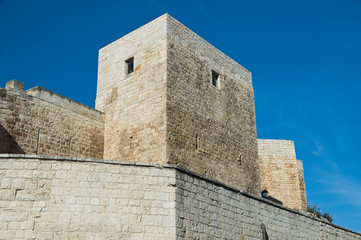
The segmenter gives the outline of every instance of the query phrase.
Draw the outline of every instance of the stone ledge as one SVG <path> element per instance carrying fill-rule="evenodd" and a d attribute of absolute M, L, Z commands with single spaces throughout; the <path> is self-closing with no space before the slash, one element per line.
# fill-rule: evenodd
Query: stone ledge
<path fill-rule="evenodd" d="M 114 160 L 96 159 L 82 158 L 78 157 L 60 156 L 39 155 L 21 154 L 0 154 L 0 159 L 6 158 L 17 159 L 31 159 L 48 160 L 63 161 L 84 162 L 102 163 L 107 164 L 117 165 L 138 166 L 152 167 L 163 168 L 176 168 L 176 166 L 175 165 L 167 164 L 158 164 L 150 163 L 138 162 L 120 161 Z"/>
<path fill-rule="evenodd" d="M 104 114 L 104 113 L 100 111 L 83 104 L 75 101 L 56 93 L 38 86 L 32 88 L 25 91 L 24 93 L 42 100 L 53 104 L 63 108 L 88 117 L 100 120 Z"/>

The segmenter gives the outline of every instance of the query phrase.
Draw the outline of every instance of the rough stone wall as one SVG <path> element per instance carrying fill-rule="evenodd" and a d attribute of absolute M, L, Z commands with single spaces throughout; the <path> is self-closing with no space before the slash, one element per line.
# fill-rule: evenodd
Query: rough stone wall
<path fill-rule="evenodd" d="M 254 97 L 251 77 L 251 73 L 173 18 L 168 15 L 167 28 L 168 40 L 167 51 L 167 156 L 170 163 L 179 165 L 196 172 L 258 195 L 260 194 L 259 170 L 257 152 L 256 127 Z M 212 86 L 212 70 L 219 74 L 219 87 Z"/>
<path fill-rule="evenodd" d="M 264 225 L 269 239 L 286 240 L 293 239 L 326 240 L 330 239 L 345 240 L 361 240 L 361 234 L 312 218 L 301 213 L 273 203 L 261 198 L 242 192 L 237 189 L 231 187 L 184 170 L 179 169 L 176 173 L 176 199 L 177 239 L 230 239 L 228 240 L 262 239 L 262 224 Z"/>
<path fill-rule="evenodd" d="M 300 181 L 299 175 L 303 175 L 303 168 L 302 173 L 297 162 L 294 145 L 293 141 L 280 140 L 258 139 L 258 149 L 260 169 L 261 189 L 268 191 L 269 195 L 283 202 L 284 205 L 293 209 L 304 210 L 306 209 L 307 204 L 305 196 L 305 191 L 303 177 Z M 301 190 L 301 185 L 303 185 L 303 190 Z"/>
<path fill-rule="evenodd" d="M 254 98 L 250 72 L 239 65 L 167 14 L 149 23 L 100 50 L 96 108 L 106 113 L 104 158 L 119 160 L 179 164 L 191 170 L 228 183 L 259 195 L 259 175 L 254 104 Z M 125 68 L 125 61 L 134 56 L 135 71 L 128 75 Z M 212 70 L 220 74 L 220 88 L 212 87 L 211 80 Z"/>
<path fill-rule="evenodd" d="M 9 88 L 7 89 L 1 89 L 0 104 L 0 153 L 17 153 L 38 154 L 62 156 L 70 156 L 94 158 L 103 158 L 103 116 L 100 112 L 70 100 L 44 89 L 38 88 L 30 90 L 32 95 Z M 41 95 L 52 95 L 58 100 L 53 103 L 38 97 Z M 68 107 L 61 106 L 64 102 L 68 102 Z M 83 112 L 77 112 L 80 108 Z"/>
<path fill-rule="evenodd" d="M 19 156 L 15 158 L 0 158 L 0 239 L 120 239 L 175 239 L 175 209 L 174 205 L 175 195 L 175 174 L 173 170 L 165 170 L 148 165 L 142 165 L 121 164 L 108 161 L 62 158 L 55 159 L 37 158 L 30 159 Z"/>
<path fill-rule="evenodd" d="M 96 108 L 106 113 L 105 124 L 105 139 L 104 158 L 117 160 L 166 163 L 166 149 L 165 144 L 166 132 L 166 100 L 166 90 L 165 86 L 166 78 L 166 16 L 162 16 L 103 48 L 99 52 L 99 63 Z M 132 57 L 134 58 L 134 72 L 127 74 L 125 61 Z"/>

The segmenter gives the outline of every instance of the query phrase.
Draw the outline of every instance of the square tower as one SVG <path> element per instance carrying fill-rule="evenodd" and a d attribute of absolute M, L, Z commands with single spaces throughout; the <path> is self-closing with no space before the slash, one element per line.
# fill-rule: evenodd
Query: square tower
<path fill-rule="evenodd" d="M 260 188 L 254 97 L 251 73 L 166 13 L 160 17 L 101 49 L 99 53 L 99 63 L 96 108 L 105 112 L 104 158 L 125 161 L 164 163 L 177 164 L 187 169 L 228 184 L 259 196 Z"/>

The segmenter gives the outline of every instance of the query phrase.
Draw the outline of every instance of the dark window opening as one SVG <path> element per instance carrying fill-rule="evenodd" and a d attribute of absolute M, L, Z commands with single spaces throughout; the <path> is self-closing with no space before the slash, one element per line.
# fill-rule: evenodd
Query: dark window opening
<path fill-rule="evenodd" d="M 129 74 L 133 72 L 134 72 L 134 57 L 131 58 L 125 61 L 126 63 L 126 70 L 127 74 Z"/>
<path fill-rule="evenodd" d="M 213 71 L 212 72 L 212 85 L 218 88 L 219 86 L 219 74 Z"/>

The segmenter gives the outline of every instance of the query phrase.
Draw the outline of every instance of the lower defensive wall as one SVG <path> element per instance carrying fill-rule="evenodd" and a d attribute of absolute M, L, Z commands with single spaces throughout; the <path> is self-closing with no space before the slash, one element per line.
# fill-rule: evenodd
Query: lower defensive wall
<path fill-rule="evenodd" d="M 345 239 L 352 240 L 361 239 L 361 235 L 357 233 L 276 204 L 232 187 L 189 171 L 174 165 L 160 165 L 149 163 L 140 163 L 38 155 L 10 154 L 0 154 L 0 239 L 233 239 Z"/>

